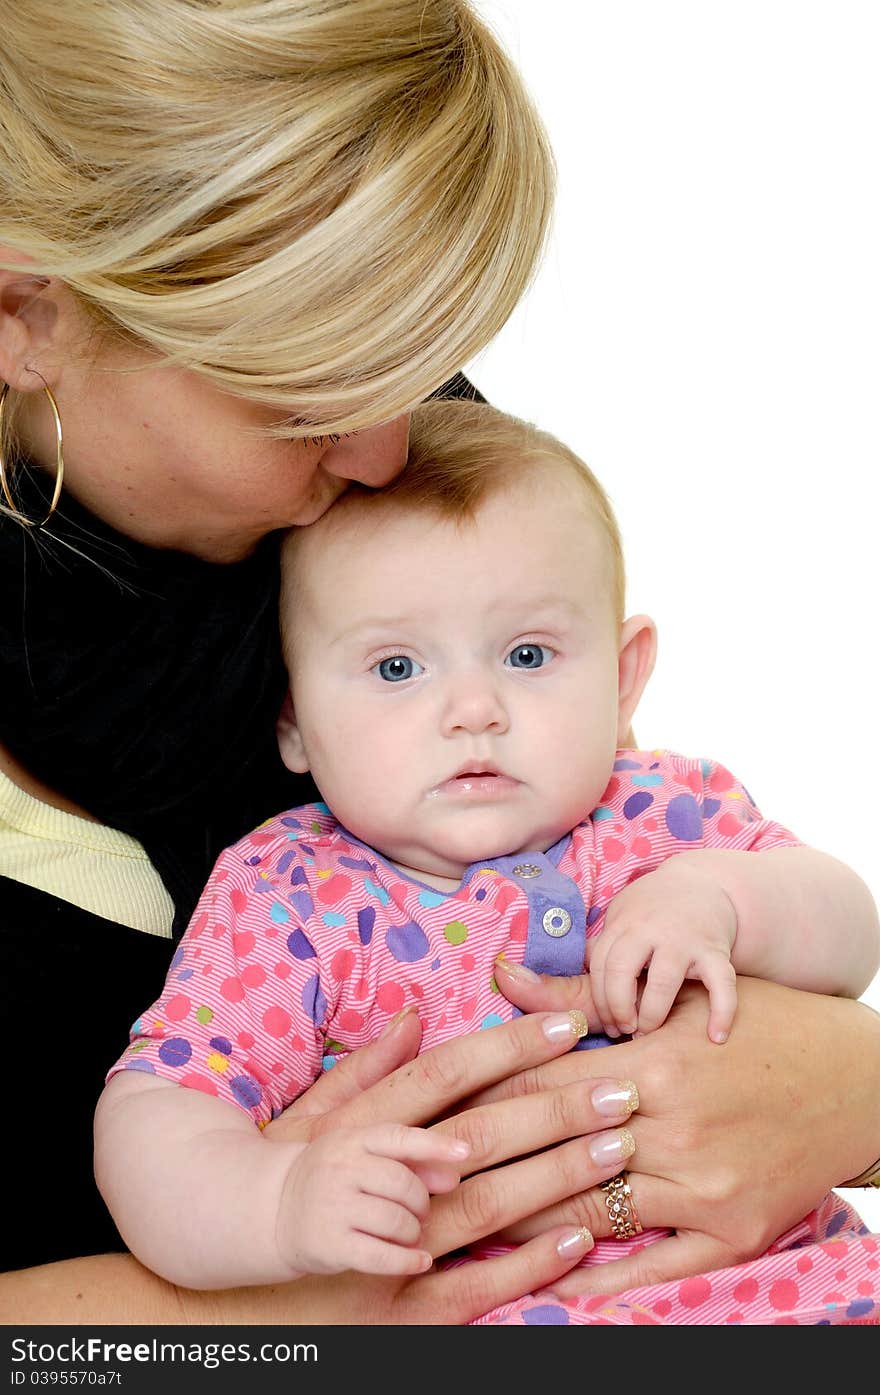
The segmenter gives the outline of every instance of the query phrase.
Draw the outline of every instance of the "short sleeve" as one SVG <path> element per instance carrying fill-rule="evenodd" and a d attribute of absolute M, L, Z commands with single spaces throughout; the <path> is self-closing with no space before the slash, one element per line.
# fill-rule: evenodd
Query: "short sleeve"
<path fill-rule="evenodd" d="M 748 790 L 725 766 L 706 759 L 701 762 L 702 778 L 702 796 L 700 813 L 702 821 L 703 847 L 744 851 L 764 851 L 772 848 L 801 846 L 801 841 L 792 832 L 778 823 L 763 817 Z M 677 814 L 672 800 L 667 810 L 667 821 L 673 830 Z"/>
<path fill-rule="evenodd" d="M 288 896 L 283 899 L 242 859 L 240 847 L 221 855 L 170 965 L 161 995 L 131 1028 L 130 1045 L 109 1072 L 107 1079 L 122 1069 L 141 1070 L 230 1101 L 264 1126 L 320 1075 L 323 1046 L 323 1025 L 328 1013 L 316 952 Z"/>
<path fill-rule="evenodd" d="M 757 851 L 786 846 L 800 846 L 800 840 L 784 826 L 764 818 L 744 785 L 721 763 L 664 750 L 622 750 L 617 753 L 612 780 L 590 818 L 596 858 L 596 875 L 588 917 L 588 936 L 600 933 L 607 904 L 631 881 L 657 869 L 668 858 L 701 848 Z"/>

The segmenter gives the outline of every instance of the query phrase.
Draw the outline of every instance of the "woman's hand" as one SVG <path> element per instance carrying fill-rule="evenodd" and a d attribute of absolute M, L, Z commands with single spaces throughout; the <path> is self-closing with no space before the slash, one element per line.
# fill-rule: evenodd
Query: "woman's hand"
<path fill-rule="evenodd" d="M 678 1232 L 623 1260 L 579 1270 L 553 1286 L 561 1297 L 589 1291 L 611 1292 L 669 1280 L 749 1260 L 816 1206 L 829 1189 L 868 1166 L 880 1151 L 877 1100 L 880 1096 L 880 1017 L 862 1004 L 789 989 L 760 980 L 739 979 L 740 1011 L 728 1042 L 721 1048 L 705 1036 L 706 994 L 700 986 L 685 987 L 667 1022 L 654 1033 L 598 1051 L 574 1053 L 506 1080 L 472 1097 L 472 1107 L 507 1102 L 579 1082 L 584 1091 L 599 1070 L 639 1081 L 640 1107 L 630 1126 L 637 1148 L 627 1167 L 633 1197 L 642 1225 L 674 1228 Z M 496 979 L 508 998 L 527 1011 L 558 1007 L 573 1008 L 590 1002 L 587 978 L 516 980 L 501 964 Z M 520 1241 L 563 1221 L 588 1227 L 595 1235 L 607 1234 L 603 1192 L 593 1189 L 503 1230 L 503 1239 Z"/>
<path fill-rule="evenodd" d="M 603 1181 L 622 1168 L 633 1142 L 625 1124 L 638 1100 L 632 1083 L 596 1074 L 586 1091 L 580 1083 L 448 1114 L 462 1100 L 527 1068 L 535 1069 L 567 1054 L 585 1025 L 580 1013 L 535 1014 L 443 1044 L 416 1057 L 421 1032 L 415 1012 L 403 1015 L 382 1038 L 340 1062 L 264 1132 L 269 1139 L 311 1139 L 334 1129 L 375 1122 L 423 1125 L 446 1114 L 436 1128 L 470 1144 L 466 1178 L 451 1194 L 434 1197 L 421 1242 L 436 1257 L 465 1246 Z M 500 1304 L 559 1280 L 592 1246 L 592 1237 L 564 1218 L 534 1228 L 524 1245 L 510 1254 L 444 1271 L 393 1279 L 351 1273 L 302 1279 L 296 1283 L 296 1321 L 381 1324 L 422 1323 L 463 1324 Z M 602 1215 L 600 1233 L 608 1233 L 607 1216 Z"/>

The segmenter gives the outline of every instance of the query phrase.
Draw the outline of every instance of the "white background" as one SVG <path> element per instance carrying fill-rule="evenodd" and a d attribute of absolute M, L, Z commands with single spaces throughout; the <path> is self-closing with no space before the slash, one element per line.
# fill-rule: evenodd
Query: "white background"
<path fill-rule="evenodd" d="M 518 64 L 547 126 L 560 173 L 552 241 L 533 288 L 498 339 L 468 370 L 490 401 L 561 436 L 591 465 L 610 494 L 622 528 L 629 576 L 628 610 L 650 612 L 660 628 L 659 662 L 634 724 L 639 743 L 720 759 L 744 781 L 763 812 L 854 867 L 880 899 L 880 772 L 877 767 L 880 397 L 880 6 L 871 0 L 478 0 L 477 6 Z M 850 1193 L 873 1228 L 880 1230 L 880 1196 Z M 880 975 L 863 996 L 880 1009 Z"/>

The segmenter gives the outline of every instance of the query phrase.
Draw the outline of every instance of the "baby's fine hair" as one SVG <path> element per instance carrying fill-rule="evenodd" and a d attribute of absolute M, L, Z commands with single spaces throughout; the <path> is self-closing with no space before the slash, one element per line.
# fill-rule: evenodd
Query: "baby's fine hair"
<path fill-rule="evenodd" d="M 284 545 L 288 573 L 300 539 L 319 542 L 319 531 L 350 521 L 353 511 L 378 514 L 385 510 L 423 511 L 452 522 L 472 521 L 481 505 L 519 479 L 551 472 L 570 480 L 598 525 L 608 549 L 611 572 L 611 595 L 618 624 L 623 621 L 625 601 L 625 570 L 620 531 L 609 498 L 591 470 L 569 447 L 544 430 L 482 402 L 463 400 L 434 400 L 423 403 L 413 411 L 407 462 L 401 473 L 380 491 L 353 484 L 324 517 L 307 529 L 293 529 Z"/>

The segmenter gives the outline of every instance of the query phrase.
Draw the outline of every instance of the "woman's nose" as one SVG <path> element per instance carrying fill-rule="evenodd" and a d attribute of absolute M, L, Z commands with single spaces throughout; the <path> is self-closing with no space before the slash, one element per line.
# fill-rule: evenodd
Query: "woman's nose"
<path fill-rule="evenodd" d="M 401 471 L 407 459 L 410 423 L 410 413 L 405 413 L 389 422 L 340 437 L 321 458 L 321 466 L 327 473 L 345 480 L 357 481 L 369 487 L 378 488 L 390 482 Z"/>

